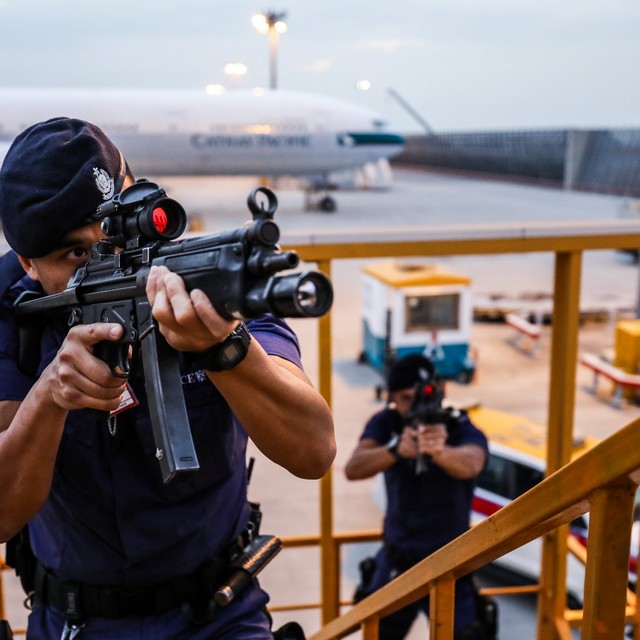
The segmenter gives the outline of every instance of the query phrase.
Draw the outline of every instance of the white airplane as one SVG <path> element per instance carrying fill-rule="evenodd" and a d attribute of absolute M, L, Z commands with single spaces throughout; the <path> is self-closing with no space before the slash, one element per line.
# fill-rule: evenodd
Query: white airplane
<path fill-rule="evenodd" d="M 77 89 L 22 89 L 0 89 L 0 162 L 15 136 L 30 124 L 56 116 L 76 117 L 90 121 L 101 127 L 120 148 L 136 175 L 255 175 L 273 178 L 286 175 L 306 177 L 311 188 L 324 191 L 315 206 L 324 211 L 335 211 L 335 201 L 326 193 L 330 173 L 359 168 L 389 158 L 401 151 L 404 141 L 403 137 L 387 130 L 386 122 L 375 112 L 340 100 L 312 94 L 282 90 L 234 90 L 212 96 L 203 91 L 177 90 Z"/>

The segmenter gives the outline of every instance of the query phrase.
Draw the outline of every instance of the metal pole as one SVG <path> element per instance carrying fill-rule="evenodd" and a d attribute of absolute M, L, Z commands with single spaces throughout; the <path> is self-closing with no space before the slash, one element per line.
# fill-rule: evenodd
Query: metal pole
<path fill-rule="evenodd" d="M 270 23 L 268 35 L 269 37 L 269 48 L 270 70 L 270 89 L 277 89 L 277 59 L 278 37 L 278 33 L 274 25 Z"/>
<path fill-rule="evenodd" d="M 578 334 L 580 315 L 580 287 L 582 264 L 582 253 L 578 251 L 556 253 L 555 262 L 554 297 L 552 325 L 551 367 L 548 414 L 547 477 L 570 461 L 572 448 L 576 379 L 576 367 L 578 352 Z M 568 526 L 565 525 L 543 537 L 541 585 L 538 601 L 538 640 L 554 640 L 564 636 L 564 630 L 557 623 L 563 621 L 566 596 L 566 567 Z"/>
<path fill-rule="evenodd" d="M 321 570 L 321 616 L 323 625 L 339 616 L 340 584 L 339 586 L 340 564 L 333 528 L 333 493 L 332 470 L 327 473 L 320 481 L 320 538 Z M 319 319 L 318 326 L 318 350 L 319 390 L 332 409 L 332 316 L 331 312 Z M 332 265 L 331 259 L 318 260 L 318 268 L 330 278 Z"/>
<path fill-rule="evenodd" d="M 412 117 L 422 126 L 428 135 L 433 135 L 434 131 L 425 119 L 393 88 L 388 88 L 388 94 L 394 98 L 407 112 Z"/>

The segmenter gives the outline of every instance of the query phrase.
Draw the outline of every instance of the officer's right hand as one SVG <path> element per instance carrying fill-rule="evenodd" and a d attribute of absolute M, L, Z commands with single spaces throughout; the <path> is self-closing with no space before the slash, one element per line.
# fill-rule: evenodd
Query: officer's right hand
<path fill-rule="evenodd" d="M 439 455 L 444 448 L 448 437 L 448 433 L 445 425 L 441 423 L 426 425 L 422 424 L 418 426 L 418 445 L 419 453 L 433 457 Z"/>
<path fill-rule="evenodd" d="M 418 448 L 417 435 L 415 429 L 408 427 L 404 427 L 400 439 L 397 449 L 398 453 L 404 458 L 413 459 L 417 457 L 418 453 Z"/>
<path fill-rule="evenodd" d="M 105 411 L 115 410 L 119 405 L 121 397 L 125 389 L 126 382 L 112 374 L 107 364 L 93 354 L 93 345 L 106 340 L 116 341 L 122 337 L 123 327 L 113 323 L 96 323 L 88 325 L 81 325 L 71 328 L 52 363 L 45 370 L 42 377 L 48 383 L 47 387 L 52 401 L 61 408 L 69 410 L 84 408 L 90 408 Z"/>

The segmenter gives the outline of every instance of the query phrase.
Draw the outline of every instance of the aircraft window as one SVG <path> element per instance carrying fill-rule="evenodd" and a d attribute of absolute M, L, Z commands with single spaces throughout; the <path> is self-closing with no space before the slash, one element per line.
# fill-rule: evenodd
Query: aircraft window
<path fill-rule="evenodd" d="M 405 331 L 420 331 L 438 329 L 459 329 L 459 294 L 441 295 L 409 296 L 405 297 L 405 314 L 406 322 Z"/>
<path fill-rule="evenodd" d="M 305 123 L 301 122 L 289 121 L 291 122 L 284 122 L 278 126 L 284 132 L 306 132 L 307 130 Z"/>

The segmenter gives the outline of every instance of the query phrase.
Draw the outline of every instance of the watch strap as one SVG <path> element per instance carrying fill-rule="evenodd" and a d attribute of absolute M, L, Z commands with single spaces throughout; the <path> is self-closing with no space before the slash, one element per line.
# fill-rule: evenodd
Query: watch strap
<path fill-rule="evenodd" d="M 231 370 L 246 358 L 251 339 L 251 335 L 245 324 L 242 323 L 221 342 L 202 352 L 192 352 L 192 356 L 196 364 L 205 370 L 215 372 Z"/>
<path fill-rule="evenodd" d="M 403 457 L 399 453 L 397 449 L 400 441 L 400 438 L 398 434 L 394 434 L 390 439 L 385 446 L 389 452 L 393 455 L 397 462 L 403 459 Z"/>

